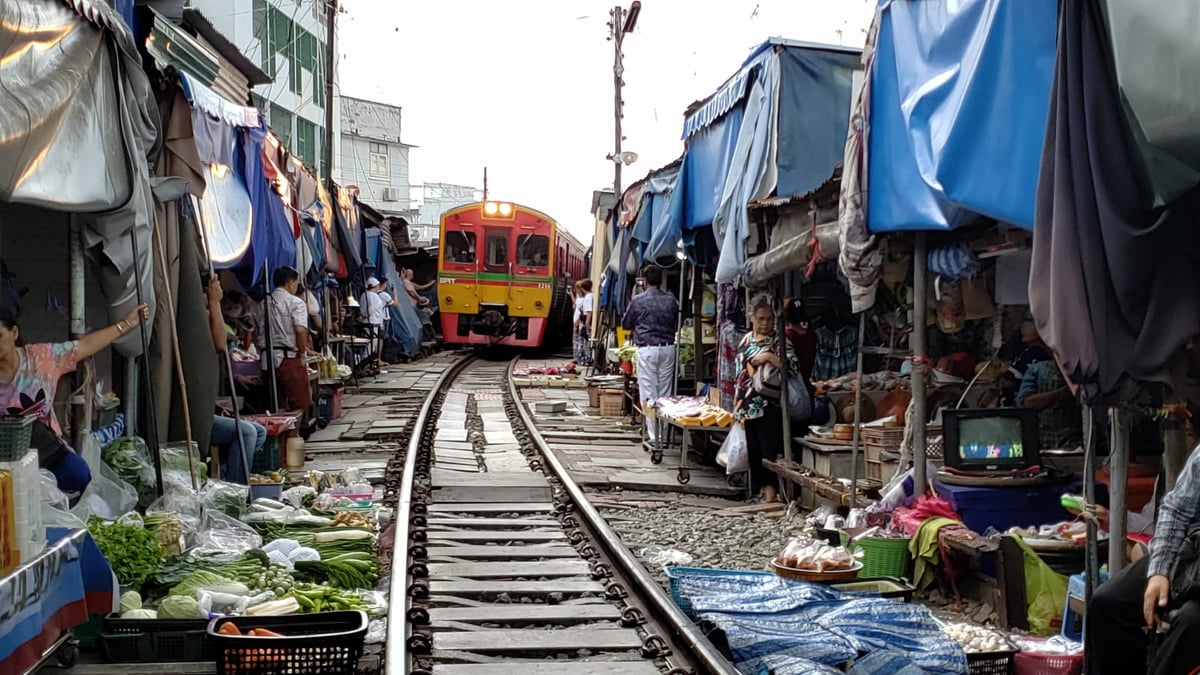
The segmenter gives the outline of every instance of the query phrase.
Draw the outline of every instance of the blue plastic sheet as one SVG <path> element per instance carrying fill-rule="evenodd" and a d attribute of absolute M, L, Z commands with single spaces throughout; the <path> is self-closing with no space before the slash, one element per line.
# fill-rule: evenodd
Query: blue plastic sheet
<path fill-rule="evenodd" d="M 680 166 L 673 166 L 648 177 L 641 209 L 632 229 L 632 239 L 641 245 L 636 249 L 639 259 L 654 258 L 674 255 L 680 232 L 678 226 L 672 226 L 670 206 L 677 180 L 680 174 Z M 658 247 L 650 248 L 656 232 L 664 233 L 657 241 Z M 673 240 L 668 239 L 672 232 L 678 236 Z"/>
<path fill-rule="evenodd" d="M 857 51 L 787 48 L 778 55 L 781 71 L 779 88 L 776 193 L 780 196 L 806 195 L 832 178 L 835 167 L 843 161 L 853 86 L 853 73 L 861 68 L 861 54 Z"/>
<path fill-rule="evenodd" d="M 955 3 L 881 0 L 882 16 L 870 86 L 868 226 L 872 232 L 952 229 L 981 215 L 1032 230 L 1039 167 L 1048 114 L 1056 45 L 1057 3 L 1040 0 L 961 0 Z"/>
<path fill-rule="evenodd" d="M 411 355 L 419 352 L 422 332 L 421 320 L 404 290 L 403 281 L 399 277 L 398 272 L 382 240 L 381 231 L 373 228 L 364 232 L 365 244 L 365 265 L 369 272 L 385 280 L 400 296 L 395 304 L 389 308 L 389 318 L 386 337 L 397 344 L 405 354 Z"/>
<path fill-rule="evenodd" d="M 238 277 L 247 288 L 261 289 L 262 283 L 272 290 L 271 281 L 275 268 L 296 265 L 296 242 L 292 223 L 286 212 L 281 198 L 267 180 L 263 168 L 262 145 L 266 137 L 266 129 L 260 127 L 237 129 L 237 153 L 239 174 L 245 184 L 250 197 L 253 215 L 249 253 L 243 260 L 243 265 L 238 271 Z M 267 273 L 264 278 L 264 261 Z"/>
<path fill-rule="evenodd" d="M 805 673 L 838 673 L 840 666 L 869 653 L 889 652 L 889 664 L 915 667 L 919 673 L 956 675 L 968 672 L 965 653 L 934 621 L 928 610 L 922 606 L 835 591 L 824 585 L 806 583 L 764 574 L 702 570 L 697 572 L 673 568 L 675 600 L 691 617 L 708 621 L 724 632 L 737 668 L 742 672 Z"/>

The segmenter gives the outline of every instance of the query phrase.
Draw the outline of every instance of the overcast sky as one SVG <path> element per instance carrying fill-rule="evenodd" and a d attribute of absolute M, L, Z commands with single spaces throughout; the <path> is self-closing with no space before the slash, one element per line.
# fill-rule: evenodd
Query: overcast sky
<path fill-rule="evenodd" d="M 343 0 L 339 37 L 341 93 L 403 107 L 403 141 L 418 146 L 411 154 L 412 183 L 447 182 L 482 187 L 483 167 L 488 167 L 489 197 L 518 202 L 548 213 L 583 239 L 591 236 L 593 224 L 589 212 L 592 191 L 612 187 L 613 169 L 606 157 L 613 149 L 613 45 L 607 41 L 609 12 L 617 2 L 594 0 Z M 680 138 L 684 109 L 693 101 L 706 97 L 737 70 L 752 48 L 769 37 L 861 46 L 875 5 L 871 0 L 644 0 L 635 32 L 625 37 L 624 150 L 638 152 L 639 160 L 623 172 L 623 187 L 679 157 L 683 148 Z"/>

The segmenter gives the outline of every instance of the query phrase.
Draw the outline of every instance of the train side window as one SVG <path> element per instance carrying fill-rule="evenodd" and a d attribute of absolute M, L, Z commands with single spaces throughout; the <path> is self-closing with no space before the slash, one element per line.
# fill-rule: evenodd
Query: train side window
<path fill-rule="evenodd" d="M 485 266 L 497 268 L 507 268 L 509 257 L 508 247 L 509 243 L 507 231 L 491 231 L 486 234 L 485 243 Z"/>
<path fill-rule="evenodd" d="M 472 264 L 475 260 L 476 234 L 471 232 L 452 230 L 446 230 L 445 262 L 464 264 Z"/>
<path fill-rule="evenodd" d="M 543 268 L 548 266 L 549 246 L 549 238 L 543 235 L 527 234 L 518 237 L 516 264 L 520 267 L 532 267 Z"/>

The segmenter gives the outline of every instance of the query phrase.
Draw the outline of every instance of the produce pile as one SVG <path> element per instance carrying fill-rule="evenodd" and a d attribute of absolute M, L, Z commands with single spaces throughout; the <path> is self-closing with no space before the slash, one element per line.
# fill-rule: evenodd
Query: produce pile
<path fill-rule="evenodd" d="M 280 500 L 262 499 L 249 500 L 249 487 L 207 480 L 198 492 L 181 480 L 170 483 L 162 497 L 142 493 L 146 506 L 112 521 L 92 517 L 87 527 L 115 574 L 122 589 L 120 619 L 173 619 L 206 620 L 221 616 L 270 616 L 359 609 L 375 617 L 386 616 L 386 596 L 375 588 L 380 579 L 378 527 L 370 495 L 370 486 L 354 480 L 307 476 L 308 484 L 287 489 Z M 138 439 L 124 439 L 106 449 L 104 459 L 131 482 L 139 479 L 149 455 Z M 289 480 L 287 475 L 266 475 L 267 481 Z"/>

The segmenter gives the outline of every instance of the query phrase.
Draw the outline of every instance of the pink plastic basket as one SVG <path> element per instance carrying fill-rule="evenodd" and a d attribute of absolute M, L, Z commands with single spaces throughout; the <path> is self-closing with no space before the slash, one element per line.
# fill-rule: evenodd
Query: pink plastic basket
<path fill-rule="evenodd" d="M 1044 654 L 1028 651 L 1021 651 L 1014 656 L 1014 675 L 1082 675 L 1084 658 L 1082 653 L 1070 655 L 1052 654 Z M 1023 638 L 1024 641 L 1032 642 L 1036 641 L 1040 642 L 1045 640 L 1032 638 Z"/>

